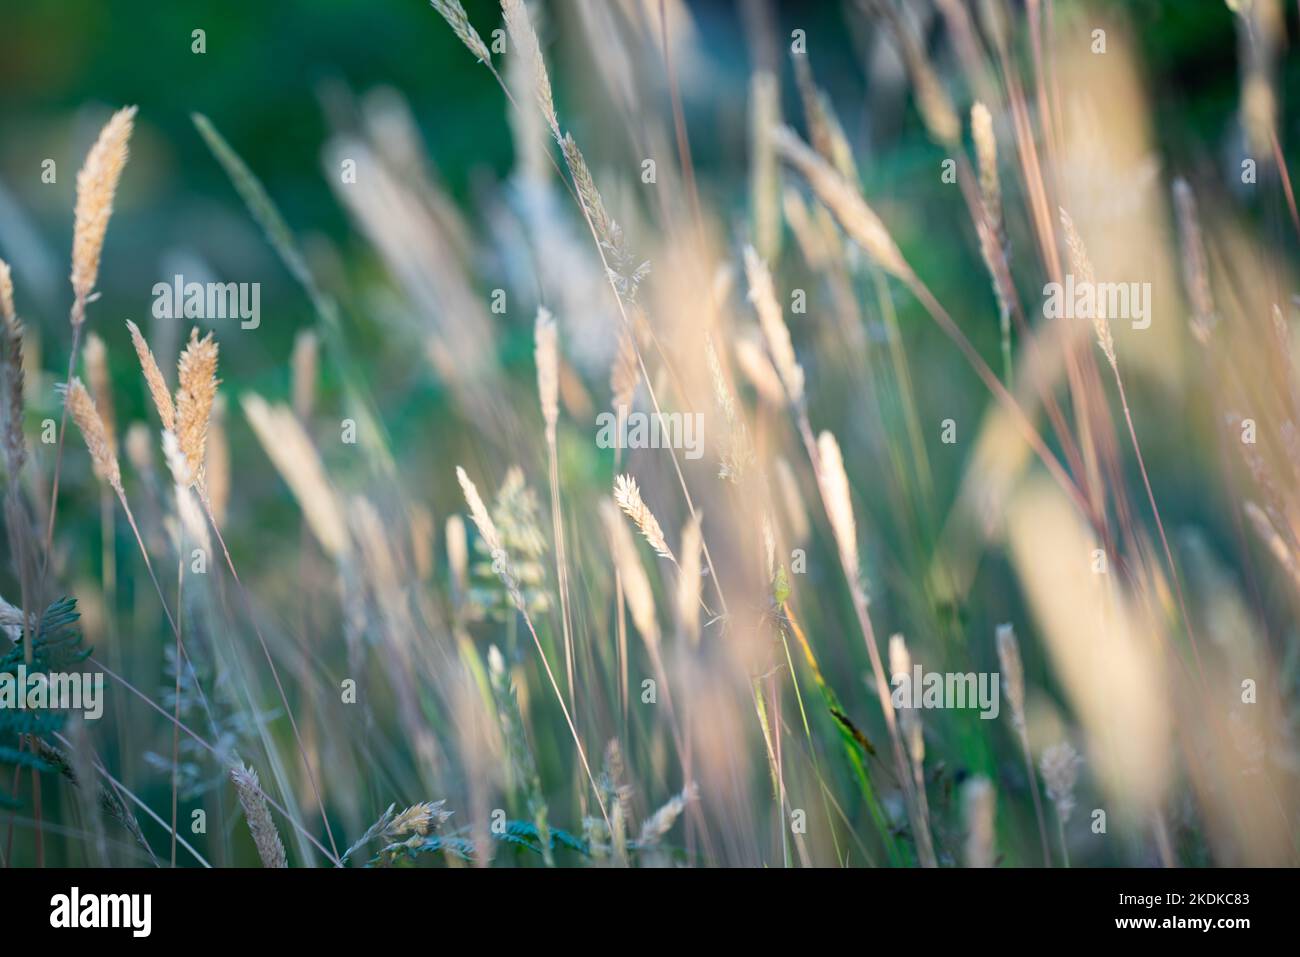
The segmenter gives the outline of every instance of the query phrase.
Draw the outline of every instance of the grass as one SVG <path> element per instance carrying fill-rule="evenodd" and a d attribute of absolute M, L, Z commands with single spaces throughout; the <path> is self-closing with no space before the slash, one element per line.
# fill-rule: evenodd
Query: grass
<path fill-rule="evenodd" d="M 391 90 L 332 100 L 321 172 L 356 228 L 347 238 L 302 235 L 215 121 L 195 113 L 194 132 L 231 183 L 223 202 L 250 228 L 239 282 L 289 276 L 303 321 L 269 374 L 258 333 L 212 317 L 124 323 L 98 300 L 104 244 L 155 257 L 144 236 L 109 229 L 120 183 L 138 191 L 127 143 L 150 128 L 148 103 L 115 112 L 85 158 L 74 211 L 71 325 L 55 324 L 0 261 L 0 407 L 9 562 L 0 571 L 0 674 L 86 666 L 108 676 L 110 703 L 99 723 L 60 711 L 22 720 L 0 709 L 0 844 L 4 866 L 678 866 L 1080 866 L 1296 864 L 1300 560 L 1300 389 L 1292 363 L 1298 223 L 1285 154 L 1287 118 L 1265 64 L 1280 27 L 1255 5 L 1234 15 L 1246 56 L 1241 139 L 1259 174 L 1241 191 L 1154 140 L 1152 87 L 1123 14 L 1113 6 L 940 4 L 929 45 L 890 0 L 849 4 L 843 13 L 867 70 L 879 69 L 868 36 L 896 51 L 894 88 L 822 69 L 817 36 L 798 49 L 764 16 L 741 21 L 754 69 L 738 79 L 715 64 L 688 10 L 665 2 L 621 14 L 502 2 L 503 41 L 488 13 L 437 0 L 427 21 L 465 46 L 463 71 L 488 70 L 515 141 L 516 170 L 452 200 L 404 100 Z M 1039 298 L 1068 275 L 1080 282 L 1151 282 L 1154 314 L 1047 319 Z M 996 674 L 1002 709 L 990 719 L 952 701 L 919 711 L 895 702 L 893 678 L 916 667 L 939 673 Z M 600 446 L 597 414 L 650 420 L 697 416 L 705 449 Z M 712 136 L 698 116 L 714 85 L 750 98 L 744 137 Z M 894 155 L 905 154 L 909 178 L 881 188 Z M 1106 24 L 1107 53 L 1089 51 L 1094 23 Z M 69 418 L 87 447 L 63 444 Z"/>

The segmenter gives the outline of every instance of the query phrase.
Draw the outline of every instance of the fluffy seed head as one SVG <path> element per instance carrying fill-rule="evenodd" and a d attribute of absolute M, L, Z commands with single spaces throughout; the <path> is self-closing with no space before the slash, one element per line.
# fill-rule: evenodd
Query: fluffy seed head
<path fill-rule="evenodd" d="M 319 456 L 296 416 L 284 405 L 271 406 L 255 394 L 244 395 L 241 401 L 246 416 L 265 451 L 295 496 L 312 531 L 328 554 L 336 558 L 341 557 L 348 548 L 348 536 L 337 497 L 329 482 Z"/>
<path fill-rule="evenodd" d="M 997 149 L 991 114 L 983 103 L 977 101 L 971 108 L 971 130 L 976 152 L 981 191 L 989 218 L 995 225 L 999 222 L 1001 214 L 1001 192 L 997 164 Z"/>
<path fill-rule="evenodd" d="M 95 287 L 104 239 L 120 177 L 128 156 L 128 142 L 132 132 L 136 107 L 132 106 L 117 111 L 101 131 L 78 175 L 71 280 L 77 302 L 83 306 Z M 84 320 L 84 310 L 76 309 L 72 318 L 76 325 Z"/>
<path fill-rule="evenodd" d="M 775 294 L 772 278 L 768 269 L 752 247 L 747 246 L 744 252 L 746 273 L 749 286 L 749 297 L 757 312 L 760 324 L 776 367 L 790 401 L 796 405 L 803 401 L 805 381 L 803 369 L 798 363 L 788 330 Z"/>
<path fill-rule="evenodd" d="M 471 512 L 471 516 L 492 557 L 492 568 L 506 589 L 516 607 L 523 611 L 526 606 L 514 569 L 497 528 L 474 483 L 470 480 L 462 467 L 456 466 L 457 478 Z"/>
<path fill-rule="evenodd" d="M 262 793 L 256 772 L 240 763 L 232 767 L 229 772 L 263 866 L 269 868 L 288 868 L 286 853 L 273 820 L 265 797 Z"/>
<path fill-rule="evenodd" d="M 152 352 L 135 322 L 127 320 L 127 325 L 131 335 L 133 344 L 140 362 L 143 375 L 164 429 L 175 430 L 175 410 L 170 392 Z"/>
<path fill-rule="evenodd" d="M 996 630 L 996 645 L 1004 688 L 1012 709 L 1012 720 L 1017 728 L 1023 730 L 1025 726 L 1025 689 L 1023 665 L 1016 636 L 1012 624 L 999 624 Z"/>
<path fill-rule="evenodd" d="M 912 278 L 912 272 L 882 221 L 863 199 L 857 188 L 803 142 L 792 129 L 782 126 L 772 133 L 778 153 L 802 174 L 822 203 L 829 209 L 846 233 L 886 271 L 904 280 Z"/>
<path fill-rule="evenodd" d="M 66 389 L 64 398 L 67 408 L 83 435 L 91 455 L 93 468 L 96 475 L 120 493 L 122 489 L 119 464 L 108 438 L 103 422 L 89 393 L 79 378 L 74 378 Z"/>
<path fill-rule="evenodd" d="M 924 737 L 919 714 L 916 708 L 906 707 L 898 711 L 900 727 L 913 762 L 919 765 L 924 761 Z M 890 637 L 889 648 L 889 657 L 891 676 L 910 675 L 912 670 L 912 659 L 902 634 L 895 634 Z"/>
<path fill-rule="evenodd" d="M 523 0 L 500 0 L 507 29 L 516 52 L 528 64 L 532 74 L 535 95 L 542 113 L 556 139 L 560 140 L 560 131 L 554 105 L 551 86 L 539 43 Z"/>
<path fill-rule="evenodd" d="M 542 306 L 538 311 L 535 326 L 535 354 L 539 399 L 545 423 L 548 443 L 554 444 L 558 412 L 558 334 L 554 317 Z"/>
<path fill-rule="evenodd" d="M 692 782 L 678 794 L 674 796 L 643 822 L 637 841 L 639 847 L 651 847 L 657 844 L 669 831 L 688 803 L 696 799 L 698 795 L 698 787 Z"/>
<path fill-rule="evenodd" d="M 181 355 L 178 365 L 179 386 L 176 403 L 176 431 L 180 448 L 196 473 L 195 480 L 201 483 L 204 476 L 208 427 L 218 384 L 216 375 L 218 347 L 210 331 L 202 340 L 198 338 L 197 329 L 193 329 L 188 345 Z"/>
<path fill-rule="evenodd" d="M 1061 742 L 1048 748 L 1044 751 L 1040 760 L 1040 769 L 1049 799 L 1053 801 L 1062 824 L 1068 820 L 1075 805 L 1074 791 L 1077 781 L 1079 768 L 1083 760 L 1069 742 Z"/>
<path fill-rule="evenodd" d="M 818 437 L 818 446 L 822 491 L 828 516 L 847 575 L 854 581 L 859 573 L 859 561 L 855 521 L 851 502 L 850 489 L 839 446 L 833 434 L 824 430 Z"/>
<path fill-rule="evenodd" d="M 1094 281 L 1094 271 L 1085 245 L 1072 219 L 1062 207 L 1059 212 L 1070 256 L 1071 266 L 1076 278 L 1076 282 L 1092 285 Z M 1099 302 L 1096 308 L 1093 323 L 1099 346 L 1113 368 L 1117 362 L 1112 334 L 1103 304 Z"/>
<path fill-rule="evenodd" d="M 491 55 L 485 43 L 469 21 L 465 10 L 459 0 L 431 0 L 432 7 L 445 19 L 456 35 L 481 63 L 491 63 Z"/>
<path fill-rule="evenodd" d="M 664 558 L 673 559 L 673 553 L 667 544 L 661 527 L 657 519 L 643 501 L 636 480 L 629 475 L 621 474 L 616 477 L 613 490 L 614 499 L 622 510 L 635 525 L 657 554 Z"/>
<path fill-rule="evenodd" d="M 621 575 L 626 600 L 635 628 L 649 647 L 653 648 L 658 645 L 660 635 L 655 612 L 653 592 L 649 580 L 637 554 L 633 540 L 611 500 L 602 500 L 601 505 L 601 516 L 605 525 L 616 567 Z"/>
<path fill-rule="evenodd" d="M 445 801 L 417 803 L 396 814 L 384 832 L 388 837 L 400 837 L 408 834 L 425 835 L 434 830 L 451 817 L 451 812 L 444 809 Z"/>

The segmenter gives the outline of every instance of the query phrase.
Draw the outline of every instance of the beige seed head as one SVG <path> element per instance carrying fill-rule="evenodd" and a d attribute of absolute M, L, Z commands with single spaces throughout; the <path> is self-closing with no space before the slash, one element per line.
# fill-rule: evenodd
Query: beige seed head
<path fill-rule="evenodd" d="M 1075 805 L 1074 789 L 1077 783 L 1079 768 L 1083 760 L 1069 742 L 1061 742 L 1051 746 L 1044 751 L 1040 760 L 1040 769 L 1049 799 L 1054 803 L 1058 815 L 1062 823 L 1068 820 Z"/>
<path fill-rule="evenodd" d="M 932 66 L 925 57 L 919 46 L 914 46 L 914 56 L 908 57 L 912 62 L 912 78 L 917 107 L 928 132 L 939 143 L 950 146 L 955 145 L 960 137 L 960 121 L 952 102 Z"/>
<path fill-rule="evenodd" d="M 726 423 L 727 431 L 722 450 L 718 476 L 736 483 L 741 480 L 754 460 L 754 453 L 744 418 L 741 414 L 722 367 L 721 361 L 709 336 L 706 340 L 706 358 L 716 404 Z"/>
<path fill-rule="evenodd" d="M 522 612 L 526 607 L 514 569 L 496 526 L 474 483 L 470 480 L 462 467 L 456 466 L 457 478 L 471 513 L 471 517 L 491 555 L 493 570 L 501 581 L 514 604 Z"/>
<path fill-rule="evenodd" d="M 634 478 L 629 475 L 622 474 L 615 477 L 613 493 L 616 502 L 659 556 L 675 561 L 672 551 L 666 543 L 661 526 L 652 512 L 642 499 L 639 488 Z"/>
<path fill-rule="evenodd" d="M 689 803 L 698 797 L 698 787 L 692 782 L 678 794 L 671 798 L 643 822 L 637 841 L 638 846 L 643 848 L 655 846 L 668 832 Z"/>
<path fill-rule="evenodd" d="M 1064 230 L 1072 268 L 1076 278 L 1076 283 L 1085 283 L 1091 286 L 1094 282 L 1094 272 L 1086 247 L 1071 218 L 1062 207 L 1059 211 L 1062 226 Z M 1093 322 L 1099 346 L 1112 366 L 1116 367 L 1117 361 L 1112 334 L 1104 305 L 1099 299 L 1095 307 Z"/>
<path fill-rule="evenodd" d="M 446 20 L 456 35 L 481 63 L 491 63 L 491 55 L 485 43 L 469 21 L 465 10 L 459 0 L 431 0 L 432 7 Z"/>
<path fill-rule="evenodd" d="M 997 148 L 991 115 L 984 103 L 976 102 L 971 108 L 971 130 L 976 152 L 981 191 L 989 218 L 995 226 L 1001 219 L 1001 192 L 997 164 Z"/>
<path fill-rule="evenodd" d="M 803 401 L 805 382 L 804 372 L 797 360 L 789 332 L 776 296 L 770 271 L 752 247 L 747 246 L 744 252 L 746 273 L 749 286 L 749 298 L 754 305 L 775 366 L 780 376 L 790 402 L 797 405 Z"/>
<path fill-rule="evenodd" d="M 84 320 L 84 304 L 92 292 L 96 282 L 104 239 L 120 177 L 128 156 L 128 142 L 132 132 L 136 107 L 132 106 L 117 111 L 101 131 L 78 175 L 71 277 L 71 281 L 79 308 L 74 309 L 73 320 L 75 325 Z"/>
<path fill-rule="evenodd" d="M 127 320 L 127 325 L 131 335 L 133 344 L 140 362 L 143 375 L 164 429 L 171 430 L 175 429 L 175 412 L 170 392 L 152 352 L 135 322 Z"/>
<path fill-rule="evenodd" d="M 850 579 L 855 581 L 860 571 L 855 521 L 851 501 L 850 488 L 838 443 L 831 432 L 823 431 L 818 438 L 818 450 L 820 462 L 820 478 L 825 505 L 843 564 Z"/>
<path fill-rule="evenodd" d="M 273 820 L 265 797 L 262 793 L 256 772 L 240 763 L 231 767 L 229 772 L 263 866 L 269 868 L 288 868 L 286 853 Z"/>
<path fill-rule="evenodd" d="M 675 598 L 678 621 L 681 632 L 693 647 L 700 639 L 699 617 L 702 585 L 702 568 L 701 563 L 702 541 L 701 523 L 698 514 L 688 520 L 682 531 L 681 542 L 682 555 Z"/>
<path fill-rule="evenodd" d="M 905 707 L 898 710 L 899 725 L 913 763 L 919 765 L 923 763 L 925 751 L 923 731 L 918 710 L 912 707 Z M 912 659 L 902 634 L 893 634 L 889 642 L 889 657 L 891 677 L 902 675 L 912 676 Z"/>
<path fill-rule="evenodd" d="M 882 221 L 863 199 L 857 188 L 803 142 L 793 130 L 783 125 L 772 133 L 778 153 L 802 174 L 822 203 L 829 209 L 846 233 L 886 271 L 906 281 L 912 277 L 912 272 Z"/>
<path fill-rule="evenodd" d="M 197 329 L 193 329 L 188 345 L 182 353 L 178 365 L 179 385 L 176 402 L 176 432 L 181 450 L 196 473 L 195 481 L 203 483 L 209 422 L 219 380 L 216 377 L 218 347 L 210 331 L 203 339 L 199 339 Z"/>
<path fill-rule="evenodd" d="M 460 601 L 468 592 L 468 547 L 465 526 L 461 515 L 453 514 L 447 518 L 444 528 L 449 567 L 455 595 Z"/>
<path fill-rule="evenodd" d="M 649 648 L 657 647 L 660 635 L 655 612 L 653 592 L 647 575 L 640 561 L 632 538 L 625 525 L 619 517 L 618 510 L 610 500 L 601 500 L 600 507 L 602 520 L 605 525 L 615 565 L 621 575 L 625 597 L 635 628 Z"/>
<path fill-rule="evenodd" d="M 441 826 L 451 816 L 451 812 L 444 810 L 445 801 L 416 803 L 395 815 L 384 833 L 391 837 L 400 837 L 408 834 L 425 835 Z"/>
<path fill-rule="evenodd" d="M 535 354 L 539 399 L 545 423 L 548 443 L 554 444 L 558 414 L 558 335 L 556 323 L 551 313 L 542 306 L 538 311 L 535 324 Z"/>
<path fill-rule="evenodd" d="M 93 469 L 96 475 L 121 494 L 122 490 L 119 463 L 108 438 L 103 422 L 89 393 L 79 378 L 74 378 L 65 391 L 64 399 L 67 408 L 83 435 L 91 455 Z"/>
<path fill-rule="evenodd" d="M 523 0 L 500 0 L 507 29 L 516 52 L 528 64 L 532 74 L 535 95 L 541 111 L 557 141 L 560 139 L 560 131 L 553 101 L 551 85 L 538 40 Z"/>
<path fill-rule="evenodd" d="M 319 455 L 293 412 L 283 405 L 271 406 L 256 394 L 247 394 L 240 400 L 246 416 L 264 450 L 294 495 L 313 533 L 330 556 L 338 559 L 347 551 L 349 539 L 337 497 L 329 482 Z"/>
<path fill-rule="evenodd" d="M 1004 689 L 1012 709 L 1012 719 L 1015 726 L 1022 731 L 1025 727 L 1025 686 L 1023 666 L 1017 639 L 1012 624 L 999 624 L 996 630 L 996 645 Z"/>
<path fill-rule="evenodd" d="M 616 229 L 579 147 L 570 134 L 565 134 L 560 145 L 579 197 L 601 244 L 608 251 L 617 250 L 620 245 L 620 238 L 616 234 Z"/>

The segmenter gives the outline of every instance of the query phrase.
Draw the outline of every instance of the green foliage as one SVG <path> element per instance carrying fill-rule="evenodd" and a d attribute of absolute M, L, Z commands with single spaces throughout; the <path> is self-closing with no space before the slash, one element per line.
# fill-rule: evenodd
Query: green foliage
<path fill-rule="evenodd" d="M 77 622 L 80 617 L 74 598 L 65 597 L 52 602 L 43 612 L 37 635 L 33 637 L 23 633 L 18 642 L 0 658 L 0 675 L 9 675 L 16 683 L 20 666 L 26 664 L 25 675 L 42 674 L 63 671 L 79 665 L 91 655 L 91 649 L 83 645 Z M 26 736 L 43 739 L 62 728 L 66 720 L 66 713 L 54 710 L 23 710 L 0 707 L 0 743 L 0 767 L 19 767 L 47 773 L 58 769 L 32 751 L 19 749 L 7 742 Z M 10 797 L 0 792 L 0 803 L 7 807 L 16 806 Z M 31 663 L 27 663 L 26 648 L 31 641 Z"/>

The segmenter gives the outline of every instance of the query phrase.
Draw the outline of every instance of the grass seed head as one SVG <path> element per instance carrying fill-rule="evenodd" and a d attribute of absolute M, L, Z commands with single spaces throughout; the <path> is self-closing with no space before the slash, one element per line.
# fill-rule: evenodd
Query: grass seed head
<path fill-rule="evenodd" d="M 636 526 L 642 535 L 660 557 L 674 559 L 673 553 L 666 542 L 661 526 L 652 512 L 642 499 L 639 488 L 634 478 L 626 474 L 616 475 L 613 491 L 614 498 L 620 508 Z"/>
<path fill-rule="evenodd" d="M 127 320 L 127 325 L 131 335 L 133 344 L 140 362 L 143 375 L 164 429 L 175 430 L 175 410 L 170 391 L 154 356 L 140 330 L 134 322 Z"/>
<path fill-rule="evenodd" d="M 77 187 L 71 281 L 79 307 L 84 307 L 96 284 L 103 244 L 119 181 L 128 156 L 128 145 L 137 108 L 133 106 L 118 110 L 103 128 L 91 149 L 77 178 Z M 84 311 L 78 307 L 73 314 L 74 325 L 84 321 Z"/>
<path fill-rule="evenodd" d="M 179 386 L 176 401 L 176 432 L 180 447 L 195 473 L 195 481 L 203 483 L 209 423 L 219 381 L 216 376 L 218 356 L 218 347 L 211 332 L 200 340 L 197 329 L 193 329 L 188 345 L 181 355 L 178 365 Z"/>
<path fill-rule="evenodd" d="M 121 494 L 122 489 L 119 463 L 102 420 L 90 395 L 79 378 L 74 378 L 64 392 L 64 400 L 68 410 L 82 433 L 91 455 L 93 469 L 96 475 Z"/>

